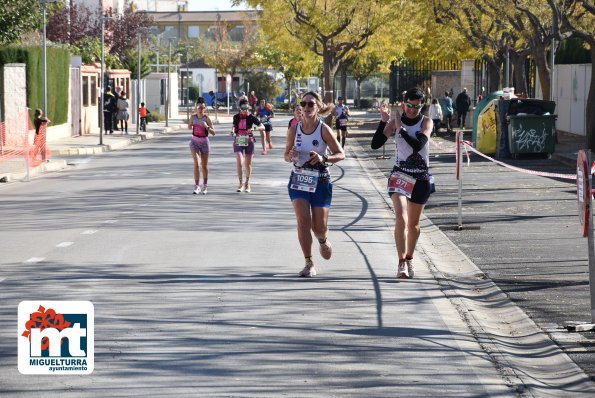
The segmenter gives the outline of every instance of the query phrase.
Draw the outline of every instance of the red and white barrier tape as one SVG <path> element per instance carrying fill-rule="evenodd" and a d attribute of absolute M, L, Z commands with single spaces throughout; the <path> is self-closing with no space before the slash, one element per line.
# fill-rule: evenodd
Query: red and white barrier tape
<path fill-rule="evenodd" d="M 479 155 L 501 166 L 520 172 L 528 174 L 541 176 L 546 177 L 558 178 L 572 180 L 576 180 L 577 178 L 576 174 L 564 174 L 556 173 L 540 172 L 536 171 L 513 166 L 497 160 L 480 152 L 474 148 L 472 146 L 470 142 L 463 140 L 462 142 L 466 148 Z"/>

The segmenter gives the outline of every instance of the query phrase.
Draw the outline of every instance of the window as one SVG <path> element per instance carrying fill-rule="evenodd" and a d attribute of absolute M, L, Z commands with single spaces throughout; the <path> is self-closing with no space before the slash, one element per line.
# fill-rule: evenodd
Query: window
<path fill-rule="evenodd" d="M 238 42 L 239 42 L 243 41 L 245 32 L 245 28 L 243 25 L 239 25 L 235 27 L 234 27 L 230 30 L 228 35 L 231 41 Z"/>
<path fill-rule="evenodd" d="M 163 33 L 163 37 L 166 39 L 171 38 L 176 38 L 178 34 L 177 28 L 173 26 L 165 26 L 164 29 Z"/>
<path fill-rule="evenodd" d="M 199 38 L 200 31 L 199 26 L 189 26 L 188 29 L 188 33 L 187 33 L 189 38 Z"/>
<path fill-rule="evenodd" d="M 89 76 L 83 76 L 82 83 L 82 103 L 84 107 L 88 107 L 89 105 Z"/>
<path fill-rule="evenodd" d="M 97 76 L 92 76 L 90 77 L 91 101 L 91 105 L 93 106 L 97 106 Z"/>

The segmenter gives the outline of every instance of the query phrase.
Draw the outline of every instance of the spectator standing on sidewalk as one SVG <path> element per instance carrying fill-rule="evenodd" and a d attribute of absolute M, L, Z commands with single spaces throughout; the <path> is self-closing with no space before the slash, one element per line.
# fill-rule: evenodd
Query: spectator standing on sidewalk
<path fill-rule="evenodd" d="M 453 102 L 448 92 L 445 92 L 444 96 L 442 99 L 442 105 L 441 105 L 445 122 L 446 122 L 447 134 L 452 134 L 453 130 L 452 129 L 452 118 L 454 111 L 453 106 Z"/>
<path fill-rule="evenodd" d="M 103 109 L 104 115 L 104 130 L 105 134 L 113 134 L 114 114 L 117 110 L 117 98 L 112 91 L 111 86 L 107 86 L 103 101 L 104 101 Z"/>
<path fill-rule="evenodd" d="M 471 100 L 467 92 L 467 88 L 463 88 L 463 92 L 459 93 L 456 99 L 457 119 L 457 125 L 461 128 L 465 128 L 466 115 L 471 105 Z"/>
<path fill-rule="evenodd" d="M 431 186 L 429 172 L 429 140 L 433 127 L 432 120 L 420 113 L 424 103 L 424 92 L 418 88 L 413 88 L 407 91 L 405 98 L 405 110 L 401 116 L 397 115 L 391 121 L 389 108 L 385 105 L 381 109 L 381 120 L 372 140 L 371 146 L 373 150 L 382 147 L 389 137 L 395 136 L 396 149 L 395 154 L 395 164 L 388 182 L 388 189 L 395 211 L 395 229 L 394 234 L 398 257 L 398 266 L 397 277 L 406 279 L 414 277 L 414 267 L 413 258 L 416 245 L 420 232 L 420 219 L 425 205 L 430 195 Z"/>
<path fill-rule="evenodd" d="M 429 110 L 429 116 L 432 120 L 434 126 L 432 135 L 437 137 L 441 123 L 441 121 L 443 116 L 442 109 L 436 98 L 433 98 Z"/>
<path fill-rule="evenodd" d="M 34 141 L 33 145 L 34 153 L 32 157 L 35 158 L 38 152 L 41 152 L 42 160 L 45 161 L 46 159 L 46 143 L 47 135 L 46 131 L 47 125 L 50 121 L 44 114 L 42 109 L 36 108 L 34 115 L 34 120 L 35 134 Z M 45 127 L 42 129 L 41 127 Z"/>
<path fill-rule="evenodd" d="M 305 260 L 305 265 L 298 275 L 302 277 L 312 277 L 316 275 L 316 271 L 312 257 L 312 231 L 318 240 L 320 253 L 323 258 L 329 260 L 332 254 L 332 247 L 327 237 L 328 233 L 328 220 L 332 197 L 332 185 L 327 165 L 339 162 L 345 158 L 344 152 L 331 127 L 320 120 L 320 116 L 326 116 L 332 113 L 334 106 L 323 103 L 319 94 L 314 92 L 307 92 L 302 98 L 300 105 L 302 109 L 301 121 L 296 125 L 289 128 L 284 155 L 285 161 L 293 163 L 293 168 L 288 186 L 289 195 L 292 201 L 297 222 L 298 238 Z"/>
<path fill-rule="evenodd" d="M 301 118 L 301 108 L 298 103 L 294 106 L 293 117 L 289 122 L 288 125 L 288 129 L 292 127 L 293 126 L 295 126 L 300 122 Z"/>
<path fill-rule="evenodd" d="M 129 114 L 128 110 L 129 108 L 129 103 L 126 97 L 126 93 L 122 90 L 119 97 L 117 101 L 117 109 L 118 109 L 116 117 L 117 121 L 116 130 L 121 130 L 123 133 L 128 134 L 128 122 Z"/>
<path fill-rule="evenodd" d="M 192 194 L 201 194 L 206 195 L 207 193 L 208 171 L 209 173 L 208 164 L 210 149 L 210 144 L 208 136 L 210 134 L 214 136 L 216 133 L 211 120 L 204 112 L 206 107 L 205 101 L 203 97 L 199 97 L 196 102 L 195 113 L 191 115 L 188 126 L 192 131 L 192 136 L 189 145 L 194 164 L 193 172 L 194 170 L 195 189 Z M 203 183 L 200 185 L 200 172 L 202 166 Z"/>

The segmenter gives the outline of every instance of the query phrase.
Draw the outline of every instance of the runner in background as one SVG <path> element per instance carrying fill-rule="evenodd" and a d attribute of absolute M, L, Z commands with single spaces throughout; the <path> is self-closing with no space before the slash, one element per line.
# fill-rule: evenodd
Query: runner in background
<path fill-rule="evenodd" d="M 298 103 L 294 106 L 293 117 L 289 122 L 288 125 L 288 129 L 292 127 L 297 125 L 301 119 L 301 108 Z"/>
<path fill-rule="evenodd" d="M 250 113 L 248 99 L 242 99 L 239 103 L 239 113 L 234 115 L 231 135 L 235 137 L 233 145 L 236 160 L 237 172 L 239 180 L 239 185 L 236 192 L 251 192 L 250 180 L 252 167 L 251 165 L 255 147 L 255 139 L 251 129 L 256 125 L 256 129 L 262 132 L 265 128 L 255 116 Z M 243 171 L 244 165 L 246 178 L 244 183 L 243 176 Z"/>
<path fill-rule="evenodd" d="M 270 119 L 274 117 L 274 114 L 272 110 L 272 105 L 267 103 L 263 98 L 258 106 L 256 115 L 265 128 L 264 132 L 261 132 L 262 152 L 263 156 L 267 154 L 267 148 L 272 149 L 273 147 L 271 139 L 272 124 Z"/>
<path fill-rule="evenodd" d="M 302 110 L 301 119 L 296 125 L 289 128 L 284 156 L 285 161 L 293 163 L 293 168 L 288 186 L 289 195 L 292 201 L 297 222 L 298 238 L 305 260 L 305 265 L 298 275 L 302 277 L 311 277 L 316 275 L 316 271 L 312 257 L 312 231 L 318 240 L 320 253 L 323 258 L 329 260 L 332 254 L 332 247 L 327 238 L 328 232 L 328 220 L 332 197 L 332 185 L 327 165 L 335 163 L 344 159 L 345 155 L 331 128 L 320 120 L 320 116 L 331 115 L 333 106 L 323 103 L 318 93 L 308 92 L 302 98 L 300 105 Z"/>
<path fill-rule="evenodd" d="M 196 102 L 196 112 L 192 114 L 188 122 L 188 128 L 192 130 L 192 136 L 189 145 L 194 164 L 194 169 L 195 189 L 192 194 L 207 194 L 208 171 L 208 162 L 210 150 L 210 145 L 208 136 L 209 134 L 215 135 L 215 130 L 210 119 L 204 112 L 206 105 L 203 97 L 199 97 Z M 203 184 L 200 186 L 200 170 L 201 166 L 203 175 Z"/>
<path fill-rule="evenodd" d="M 413 278 L 414 274 L 413 255 L 420 232 L 420 220 L 425 204 L 429 198 L 431 186 L 429 172 L 429 141 L 433 128 L 433 123 L 431 119 L 422 115 L 421 110 L 424 104 L 424 92 L 418 88 L 412 88 L 406 92 L 404 100 L 405 110 L 402 115 L 390 120 L 390 110 L 385 104 L 381 108 L 381 120 L 373 138 L 371 145 L 372 149 L 378 149 L 387 141 L 388 137 L 395 136 L 396 151 L 395 164 L 388 182 L 388 190 L 395 209 L 395 228 L 394 233 L 399 262 L 397 274 L 397 278 Z"/>
<path fill-rule="evenodd" d="M 335 108 L 335 127 L 337 131 L 337 135 L 340 141 L 343 148 L 344 148 L 347 134 L 347 125 L 350 114 L 349 108 L 345 105 L 343 97 L 338 97 L 338 104 Z"/>

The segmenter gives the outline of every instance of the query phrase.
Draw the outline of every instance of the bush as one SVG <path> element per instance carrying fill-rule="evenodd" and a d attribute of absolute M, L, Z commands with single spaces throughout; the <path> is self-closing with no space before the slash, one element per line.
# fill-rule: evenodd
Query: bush
<path fill-rule="evenodd" d="M 374 101 L 368 98 L 361 98 L 359 102 L 359 108 L 364 109 L 371 108 Z"/>
<path fill-rule="evenodd" d="M 70 71 L 70 53 L 67 49 L 49 47 L 47 51 L 47 91 L 47 115 L 52 121 L 53 126 L 67 122 L 69 105 Z M 36 108 L 43 108 L 43 47 L 2 47 L 0 51 L 0 65 L 11 63 L 26 63 L 27 95 L 27 105 L 31 110 L 31 116 Z"/>
<path fill-rule="evenodd" d="M 150 122 L 157 122 L 164 121 L 165 119 L 164 115 L 161 114 L 156 110 L 147 115 L 147 121 Z"/>

